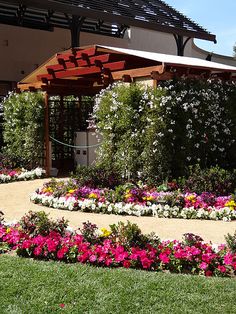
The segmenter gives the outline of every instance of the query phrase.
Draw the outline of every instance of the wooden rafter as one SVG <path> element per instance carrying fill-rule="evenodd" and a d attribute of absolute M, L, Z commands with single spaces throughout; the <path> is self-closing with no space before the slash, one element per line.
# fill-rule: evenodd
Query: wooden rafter
<path fill-rule="evenodd" d="M 76 59 L 81 59 L 93 56 L 96 54 L 97 47 L 96 46 L 92 46 L 92 47 L 87 49 L 79 50 L 72 49 L 72 51 L 71 53 L 67 53 L 59 54 L 57 56 L 57 60 L 60 62 L 58 63 L 63 62 L 70 61 Z"/>
<path fill-rule="evenodd" d="M 78 67 L 82 67 L 94 65 L 97 63 L 102 62 L 100 63 L 105 63 L 109 62 L 111 54 L 105 54 L 103 55 L 96 56 L 89 58 L 89 57 L 86 59 L 77 59 L 73 62 L 69 61 L 63 63 L 65 64 L 58 64 L 47 66 L 46 67 L 47 70 L 49 74 L 50 74 L 57 71 L 61 71 Z"/>
<path fill-rule="evenodd" d="M 124 69 L 125 65 L 125 61 L 118 61 L 116 62 L 108 63 L 104 64 L 101 66 L 96 66 L 84 67 L 76 68 L 72 70 L 67 70 L 56 72 L 52 74 L 46 74 L 38 75 L 37 78 L 39 80 L 51 80 L 55 79 L 66 78 L 76 76 L 81 76 L 99 73 L 103 73 L 103 70 L 116 71 Z"/>

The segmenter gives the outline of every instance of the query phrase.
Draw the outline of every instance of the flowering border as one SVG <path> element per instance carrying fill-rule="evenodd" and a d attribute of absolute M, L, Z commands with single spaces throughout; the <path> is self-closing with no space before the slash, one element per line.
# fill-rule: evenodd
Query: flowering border
<path fill-rule="evenodd" d="M 23 230 L 19 224 L 10 227 L 0 224 L 0 244 L 6 244 L 20 256 L 31 257 L 38 259 L 62 261 L 67 262 L 76 262 L 105 267 L 119 267 L 140 269 L 152 271 L 167 271 L 181 273 L 186 273 L 210 276 L 233 276 L 236 272 L 236 253 L 231 251 L 227 246 L 223 244 L 216 246 L 205 242 L 198 236 L 191 234 L 185 234 L 185 241 L 159 241 L 154 245 L 148 242 L 142 247 L 138 245 L 133 246 L 123 244 L 117 239 L 112 238 L 112 234 L 106 230 L 100 236 L 94 243 L 90 242 L 84 238 L 82 234 L 68 231 L 62 234 L 52 229 L 47 235 L 38 234 L 34 235 Z"/>
<path fill-rule="evenodd" d="M 27 170 L 23 169 L 19 170 L 14 170 L 8 171 L 8 173 L 7 174 L 3 173 L 2 174 L 0 170 L 0 184 L 3 183 L 7 183 L 17 181 L 24 181 L 29 180 L 38 179 L 43 177 L 45 173 L 45 170 L 41 168 L 38 167 L 32 170 Z"/>
<path fill-rule="evenodd" d="M 15 182 L 16 181 L 31 180 L 43 177 L 45 173 L 45 170 L 39 167 L 29 171 L 24 169 L 18 170 L 9 170 L 4 173 L 6 171 L 1 171 L 3 172 L 2 174 L 0 170 L 0 184 L 3 183 Z"/>
<path fill-rule="evenodd" d="M 31 195 L 30 199 L 32 202 L 46 206 L 65 210 L 97 213 L 112 214 L 124 215 L 143 216 L 152 216 L 160 218 L 171 218 L 194 219 L 220 220 L 227 221 L 236 220 L 236 210 L 233 210 L 228 207 L 219 208 L 213 207 L 208 207 L 208 209 L 201 208 L 197 209 L 193 207 L 187 207 L 181 208 L 177 206 L 172 207 L 166 204 L 153 204 L 147 205 L 121 202 L 113 203 L 107 201 L 103 202 L 100 202 L 94 199 L 84 199 L 79 200 L 72 196 L 68 197 L 56 197 L 51 195 L 40 194 L 36 192 Z"/>

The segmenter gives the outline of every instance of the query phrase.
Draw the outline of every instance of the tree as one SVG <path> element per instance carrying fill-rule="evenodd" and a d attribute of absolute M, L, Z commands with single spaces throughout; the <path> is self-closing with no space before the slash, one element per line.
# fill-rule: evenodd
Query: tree
<path fill-rule="evenodd" d="M 234 57 L 236 58 L 236 42 L 233 48 Z"/>

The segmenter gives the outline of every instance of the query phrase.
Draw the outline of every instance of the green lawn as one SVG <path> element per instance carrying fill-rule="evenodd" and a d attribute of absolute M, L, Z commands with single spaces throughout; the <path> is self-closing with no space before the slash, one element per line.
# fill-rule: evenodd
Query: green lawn
<path fill-rule="evenodd" d="M 236 313 L 236 280 L 225 278 L 208 278 L 186 275 L 179 275 L 120 269 L 106 269 L 76 264 L 67 264 L 55 262 L 47 262 L 2 255 L 0 259 L 0 314 L 43 313 L 102 313 L 106 314 L 113 313 L 169 313 L 192 313 L 196 314 L 211 313 L 217 314 Z M 59 304 L 66 304 L 62 309 Z"/>

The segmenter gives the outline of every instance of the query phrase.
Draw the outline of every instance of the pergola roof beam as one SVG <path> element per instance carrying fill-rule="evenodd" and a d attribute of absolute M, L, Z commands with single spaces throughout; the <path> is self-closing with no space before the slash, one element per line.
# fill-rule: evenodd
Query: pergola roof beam
<path fill-rule="evenodd" d="M 77 76 L 81 76 L 99 73 L 102 73 L 104 69 L 105 70 L 116 71 L 124 69 L 125 65 L 125 61 L 117 61 L 119 62 L 114 62 L 105 64 L 101 67 L 97 66 L 85 67 L 78 68 L 71 70 L 67 70 L 56 72 L 53 73 L 55 74 L 48 74 L 38 75 L 37 78 L 39 80 L 50 80 L 62 78 Z"/>
<path fill-rule="evenodd" d="M 56 71 L 60 71 L 77 67 L 82 67 L 90 65 L 95 65 L 96 62 L 99 61 L 103 63 L 104 63 L 108 62 L 111 56 L 110 54 L 103 54 L 105 55 L 101 55 L 93 57 L 86 59 L 76 59 L 75 62 L 67 61 L 64 62 L 64 64 L 57 64 L 49 66 L 46 66 L 48 73 Z"/>

